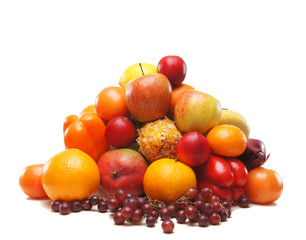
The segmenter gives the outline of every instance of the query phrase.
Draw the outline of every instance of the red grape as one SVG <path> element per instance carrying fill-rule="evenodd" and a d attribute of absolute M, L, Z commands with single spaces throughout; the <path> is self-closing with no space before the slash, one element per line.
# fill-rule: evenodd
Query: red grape
<path fill-rule="evenodd" d="M 202 212 L 206 214 L 207 215 L 209 215 L 213 213 L 213 207 L 211 203 L 207 202 L 205 202 L 202 208 Z"/>
<path fill-rule="evenodd" d="M 100 202 L 100 198 L 96 195 L 93 195 L 90 199 L 91 206 L 92 205 L 96 205 Z"/>
<path fill-rule="evenodd" d="M 206 187 L 204 188 L 200 191 L 200 193 L 201 195 L 204 200 L 207 200 L 211 198 L 212 194 L 212 190 L 210 188 Z"/>
<path fill-rule="evenodd" d="M 187 190 L 186 195 L 188 197 L 193 200 L 197 198 L 198 194 L 198 190 L 195 188 L 191 188 Z"/>
<path fill-rule="evenodd" d="M 69 202 L 62 202 L 59 207 L 59 210 L 60 214 L 65 215 L 70 214 L 71 212 L 71 207 Z"/>
<path fill-rule="evenodd" d="M 222 208 L 218 213 L 220 216 L 222 222 L 227 220 L 228 216 L 228 209 L 224 208 Z"/>
<path fill-rule="evenodd" d="M 185 215 L 189 220 L 195 220 L 198 216 L 198 212 L 196 208 L 197 207 L 192 206 L 188 206 L 184 209 Z"/>
<path fill-rule="evenodd" d="M 143 213 L 142 209 L 136 209 L 133 213 L 131 219 L 132 217 L 133 222 L 138 223 L 140 222 L 143 215 Z"/>
<path fill-rule="evenodd" d="M 51 205 L 51 209 L 55 212 L 59 212 L 59 207 L 61 203 L 61 201 L 60 200 L 56 200 L 52 202 Z"/>
<path fill-rule="evenodd" d="M 92 203 L 91 205 L 90 199 L 85 198 L 87 199 L 82 200 L 81 205 L 82 203 L 82 210 L 90 210 L 92 207 Z"/>
<path fill-rule="evenodd" d="M 130 218 L 131 217 L 133 213 L 133 209 L 131 207 L 127 206 L 123 208 L 121 212 L 122 212 L 123 217 L 128 218 Z"/>
<path fill-rule="evenodd" d="M 214 212 L 214 213 L 211 214 L 209 218 L 210 224 L 214 225 L 218 225 L 221 221 L 221 218 L 219 214 Z"/>
<path fill-rule="evenodd" d="M 177 210 L 178 212 L 178 208 L 174 205 L 169 205 L 167 208 L 170 210 L 171 216 L 172 217 L 174 218 L 176 215 Z"/>
<path fill-rule="evenodd" d="M 119 212 L 115 212 L 113 216 L 113 221 L 114 219 L 115 224 L 120 225 L 121 225 L 125 222 L 125 218 L 122 214 L 122 212 L 118 211 Z"/>
<path fill-rule="evenodd" d="M 98 204 L 97 208 L 99 212 L 103 213 L 107 212 L 108 208 L 108 204 L 107 201 L 103 200 L 105 201 L 100 201 Z"/>
<path fill-rule="evenodd" d="M 198 219 L 198 222 L 199 226 L 204 227 L 210 226 L 209 225 L 209 218 L 205 215 L 201 214 Z"/>
<path fill-rule="evenodd" d="M 176 219 L 178 223 L 184 223 L 186 220 L 186 218 L 184 210 L 179 210 L 176 214 Z"/>
<path fill-rule="evenodd" d="M 142 211 L 143 209 L 144 213 L 148 214 L 152 213 L 153 209 L 154 210 L 152 205 L 148 203 L 144 204 L 142 207 Z"/>
<path fill-rule="evenodd" d="M 71 211 L 74 212 L 80 212 L 82 209 L 82 205 L 81 201 L 77 200 L 75 200 L 71 202 Z"/>
<path fill-rule="evenodd" d="M 149 227 L 154 227 L 155 224 L 157 220 L 157 218 L 152 216 L 153 215 L 149 215 L 148 217 L 147 215 L 146 221 L 146 225 Z"/>
<path fill-rule="evenodd" d="M 115 194 L 115 198 L 119 200 L 118 201 L 121 203 L 122 202 L 126 199 L 127 199 L 127 193 L 122 189 L 118 189 L 116 193 Z"/>
<path fill-rule="evenodd" d="M 111 211 L 112 211 L 116 210 L 119 206 L 120 205 L 119 200 L 113 197 L 112 197 L 108 199 L 108 206 Z"/>
<path fill-rule="evenodd" d="M 169 219 L 165 220 L 162 222 L 162 228 L 165 234 L 166 233 L 172 233 L 174 229 L 174 223 Z"/>
<path fill-rule="evenodd" d="M 166 207 L 162 207 L 164 208 L 160 209 L 159 214 L 162 221 L 169 219 L 171 216 L 171 211 Z"/>
<path fill-rule="evenodd" d="M 138 204 L 138 208 L 140 208 L 146 203 L 146 199 L 143 197 L 139 197 L 138 199 L 137 197 Z"/>

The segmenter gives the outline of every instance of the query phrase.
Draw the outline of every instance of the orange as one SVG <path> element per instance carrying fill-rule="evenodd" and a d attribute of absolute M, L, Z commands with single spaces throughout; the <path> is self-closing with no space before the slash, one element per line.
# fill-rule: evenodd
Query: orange
<path fill-rule="evenodd" d="M 194 89 L 193 87 L 187 84 L 181 84 L 180 86 L 173 88 L 172 87 L 172 92 L 170 106 L 167 116 L 169 118 L 173 120 L 174 118 L 174 108 L 177 100 L 180 95 L 185 91 L 192 89 Z"/>
<path fill-rule="evenodd" d="M 97 95 L 95 104 L 96 108 L 96 111 L 99 117 L 106 120 L 110 120 L 115 117 L 120 116 L 129 116 L 129 110 L 126 103 L 125 95 L 125 91 L 123 88 L 115 86 L 110 86 L 105 88 Z"/>
<path fill-rule="evenodd" d="M 98 167 L 95 161 L 88 155 L 82 151 L 77 149 L 68 149 L 51 157 L 44 166 L 41 179 L 43 187 L 48 196 L 52 200 L 60 200 L 64 201 L 81 200 L 95 194 L 99 187 L 100 181 L 100 176 Z"/>
<path fill-rule="evenodd" d="M 208 134 L 207 135 L 207 139 L 211 147 L 212 152 L 213 152 L 218 155 L 220 155 L 226 157 L 236 157 L 240 155 L 245 151 L 247 144 L 247 138 L 243 132 L 243 131 L 238 128 L 238 127 L 231 125 L 219 125 L 210 130 Z"/>
<path fill-rule="evenodd" d="M 164 158 L 153 162 L 154 163 L 150 164 L 145 173 L 143 181 L 144 190 L 148 198 L 152 200 L 163 200 L 166 204 L 170 204 L 174 202 L 179 198 L 184 195 L 189 188 L 196 188 L 197 184 L 196 177 L 194 171 L 188 166 L 178 161 L 173 159 Z"/>

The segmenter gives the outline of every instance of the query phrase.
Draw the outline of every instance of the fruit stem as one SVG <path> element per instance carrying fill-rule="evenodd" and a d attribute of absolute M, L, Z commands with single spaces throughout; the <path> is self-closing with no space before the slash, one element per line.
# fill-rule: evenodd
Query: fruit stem
<path fill-rule="evenodd" d="M 139 63 L 141 71 L 142 71 L 143 77 L 145 75 L 142 67 L 141 63 Z"/>
<path fill-rule="evenodd" d="M 160 210 L 161 208 L 166 206 L 166 205 L 163 201 L 159 200 L 151 200 L 146 197 L 145 197 L 148 203 L 153 206 L 154 210 Z"/>

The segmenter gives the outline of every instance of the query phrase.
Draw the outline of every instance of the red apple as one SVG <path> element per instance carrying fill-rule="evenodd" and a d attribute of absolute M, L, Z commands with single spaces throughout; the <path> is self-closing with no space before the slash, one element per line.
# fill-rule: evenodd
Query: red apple
<path fill-rule="evenodd" d="M 167 113 L 169 109 L 171 97 L 172 89 L 171 85 L 167 77 L 159 73 L 154 73 L 137 78 L 129 82 L 125 89 L 126 103 L 130 112 L 134 117 L 134 118 L 140 122 L 154 121 L 155 120 L 164 117 Z"/>
<path fill-rule="evenodd" d="M 157 69 L 158 67 L 158 72 L 166 76 L 169 80 L 172 86 L 175 87 L 179 86 L 184 80 L 186 75 L 187 69 L 186 65 L 184 61 L 181 57 L 177 56 L 169 55 L 171 56 L 166 56 L 161 59 L 158 64 Z"/>
<path fill-rule="evenodd" d="M 211 129 L 216 126 L 219 122 L 221 118 L 222 109 L 219 101 L 213 97 L 205 93 L 201 92 L 197 90 L 192 89 L 184 92 L 179 96 L 175 105 L 174 112 L 174 118 L 177 128 L 182 132 L 188 132 L 195 131 L 200 133 L 205 134 Z"/>
<path fill-rule="evenodd" d="M 192 167 L 197 166 L 202 164 L 207 160 L 210 153 L 210 146 L 208 141 L 205 136 L 197 132 L 189 132 L 182 137 L 178 143 L 176 149 L 176 154 L 179 161 L 184 163 Z"/>
<path fill-rule="evenodd" d="M 120 149 L 111 150 L 103 154 L 97 162 L 98 167 L 100 172 L 100 187 L 102 191 L 109 195 L 114 196 L 116 192 L 120 189 L 122 189 L 134 196 L 139 196 L 144 193 L 143 184 L 143 178 L 148 165 L 146 161 L 141 154 L 134 150 L 125 148 Z"/>

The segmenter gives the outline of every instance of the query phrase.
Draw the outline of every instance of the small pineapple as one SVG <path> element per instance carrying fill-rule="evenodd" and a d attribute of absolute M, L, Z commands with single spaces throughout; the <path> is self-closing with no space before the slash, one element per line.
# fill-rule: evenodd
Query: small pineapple
<path fill-rule="evenodd" d="M 139 152 L 144 155 L 147 160 L 151 162 L 163 158 L 169 158 L 176 159 L 176 147 L 178 143 L 182 136 L 180 132 L 177 129 L 173 121 L 172 121 L 167 118 L 164 119 L 159 119 L 153 122 L 146 123 L 143 127 L 139 129 L 138 134 L 137 142 L 139 146 Z"/>

